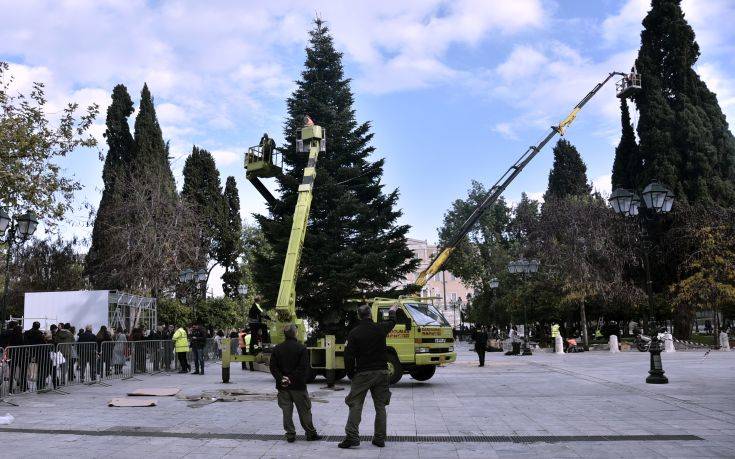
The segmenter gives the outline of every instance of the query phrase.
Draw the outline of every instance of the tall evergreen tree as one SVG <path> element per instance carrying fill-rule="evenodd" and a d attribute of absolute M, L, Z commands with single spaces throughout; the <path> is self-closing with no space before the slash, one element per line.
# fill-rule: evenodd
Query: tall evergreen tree
<path fill-rule="evenodd" d="M 640 113 L 638 131 L 644 167 L 638 178 L 638 188 L 652 180 L 657 179 L 673 189 L 678 199 L 726 205 L 735 205 L 735 141 L 715 96 L 692 68 L 699 56 L 699 49 L 694 32 L 685 19 L 679 0 L 653 0 L 651 9 L 643 21 L 644 29 L 641 34 L 641 47 L 635 64 L 642 78 L 642 90 L 633 96 Z"/>
<path fill-rule="evenodd" d="M 225 272 L 222 276 L 224 295 L 231 297 L 236 297 L 238 286 L 243 282 L 242 273 L 239 266 L 239 259 L 243 251 L 243 230 L 240 212 L 240 199 L 234 176 L 229 176 L 226 181 L 224 193 L 225 215 L 222 228 L 218 237 L 219 241 L 217 253 L 217 261 L 225 268 Z"/>
<path fill-rule="evenodd" d="M 186 160 L 183 170 L 184 181 L 181 196 L 194 206 L 195 211 L 199 214 L 202 228 L 200 263 L 205 266 L 209 258 L 214 258 L 217 250 L 218 235 L 223 227 L 224 205 L 222 194 L 220 175 L 213 157 L 207 150 L 194 146 L 190 155 Z"/>
<path fill-rule="evenodd" d="M 640 153 L 631 121 L 628 106 L 626 101 L 623 97 L 621 100 L 621 116 L 622 132 L 620 141 L 615 150 L 615 155 L 612 172 L 612 188 L 622 187 L 628 189 L 634 189 L 638 185 L 637 176 L 643 165 L 641 161 Z"/>
<path fill-rule="evenodd" d="M 102 174 L 104 188 L 94 224 L 90 249 L 86 258 L 85 273 L 89 278 L 94 288 L 105 289 L 120 288 L 119 280 L 115 278 L 116 268 L 113 261 L 115 251 L 124 249 L 115 246 L 108 233 L 114 226 L 118 225 L 119 214 L 111 211 L 115 200 L 124 199 L 121 195 L 121 187 L 116 187 L 117 179 L 127 174 L 133 153 L 134 144 L 128 123 L 128 118 L 133 112 L 133 103 L 125 86 L 119 83 L 112 91 L 112 104 L 108 107 L 107 114 L 105 135 L 109 149 L 106 156 Z"/>
<path fill-rule="evenodd" d="M 552 170 L 550 171 L 547 190 L 545 194 L 545 199 L 554 198 L 562 199 L 571 196 L 588 195 L 591 191 L 591 187 L 587 184 L 586 166 L 576 148 L 568 141 L 564 139 L 560 139 L 553 150 L 554 156 L 554 162 Z"/>
<path fill-rule="evenodd" d="M 135 122 L 134 140 L 135 144 L 131 172 L 140 177 L 147 177 L 172 196 L 176 194 L 175 181 L 171 170 L 168 156 L 169 150 L 163 139 L 162 132 L 156 114 L 153 99 L 147 85 L 145 83 L 141 93 L 141 99 L 138 113 Z"/>
<path fill-rule="evenodd" d="M 255 257 L 255 280 L 268 301 L 273 302 L 276 298 L 297 196 L 297 191 L 308 156 L 295 151 L 295 132 L 302 127 L 304 114 L 308 114 L 326 130 L 327 151 L 319 156 L 310 221 L 302 255 L 297 288 L 297 308 L 322 327 L 338 330 L 337 323 L 345 323 L 347 311 L 355 309 L 345 301 L 362 293 L 369 294 L 382 291 L 414 269 L 416 263 L 406 241 L 407 225 L 397 225 L 396 220 L 402 213 L 396 209 L 398 190 L 384 194 L 381 182 L 384 160 L 370 161 L 372 135 L 369 122 L 357 124 L 349 79 L 344 77 L 341 53 L 335 50 L 332 39 L 324 23 L 318 18 L 311 33 L 304 70 L 293 94 L 287 101 L 288 118 L 284 124 L 284 135 L 286 139 L 285 174 L 278 178 L 281 202 L 269 207 L 270 215 L 255 215 L 267 241 L 273 248 L 272 255 L 260 254 Z"/>

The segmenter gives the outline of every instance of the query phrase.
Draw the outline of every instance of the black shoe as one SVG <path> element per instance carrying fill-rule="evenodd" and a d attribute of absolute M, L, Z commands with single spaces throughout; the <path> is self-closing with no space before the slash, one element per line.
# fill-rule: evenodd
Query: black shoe
<path fill-rule="evenodd" d="M 355 447 L 360 445 L 360 441 L 358 440 L 353 440 L 346 438 L 343 441 L 338 444 L 338 447 L 344 449 L 348 449 L 352 447 Z"/>
<path fill-rule="evenodd" d="M 192 374 L 199 374 L 199 371 L 198 370 L 194 370 L 196 371 L 192 372 Z"/>
<path fill-rule="evenodd" d="M 313 441 L 318 441 L 323 439 L 323 436 L 322 436 L 318 434 L 315 434 L 311 435 L 307 435 L 305 440 L 310 442 Z"/>
<path fill-rule="evenodd" d="M 295 437 L 290 436 L 286 436 L 286 439 L 288 443 L 294 443 L 296 439 L 295 438 Z"/>
<path fill-rule="evenodd" d="M 380 439 L 373 439 L 372 442 L 372 444 L 380 448 L 385 447 L 385 441 Z"/>

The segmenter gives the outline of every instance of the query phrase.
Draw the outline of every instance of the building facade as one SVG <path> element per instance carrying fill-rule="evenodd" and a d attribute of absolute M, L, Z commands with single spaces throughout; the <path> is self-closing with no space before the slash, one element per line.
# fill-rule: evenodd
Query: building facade
<path fill-rule="evenodd" d="M 474 293 L 472 289 L 465 286 L 461 279 L 446 271 L 441 271 L 426 283 L 420 295 L 423 297 L 432 298 L 432 302 L 443 314 L 450 324 L 458 328 L 461 322 L 460 312 L 471 299 Z M 428 267 L 431 260 L 438 249 L 436 245 L 428 244 L 428 241 L 407 238 L 408 245 L 420 261 L 417 270 L 407 276 L 403 281 L 399 282 L 396 286 L 402 286 L 414 283 L 422 271 Z"/>

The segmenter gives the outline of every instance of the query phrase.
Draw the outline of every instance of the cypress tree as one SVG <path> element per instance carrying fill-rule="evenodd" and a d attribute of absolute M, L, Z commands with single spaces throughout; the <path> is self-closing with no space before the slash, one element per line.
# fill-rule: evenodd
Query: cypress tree
<path fill-rule="evenodd" d="M 133 154 L 134 144 L 128 123 L 128 118 L 133 112 L 133 103 L 125 85 L 119 84 L 113 88 L 112 97 L 112 102 L 107 111 L 106 124 L 107 128 L 104 134 L 109 148 L 106 156 L 102 174 L 104 188 L 94 224 L 90 249 L 86 258 L 85 273 L 89 278 L 93 288 L 106 289 L 112 289 L 121 287 L 113 274 L 117 271 L 112 260 L 114 252 L 123 249 L 114 245 L 113 238 L 109 238 L 109 231 L 120 223 L 118 215 L 110 210 L 116 200 L 125 199 L 121 194 L 120 187 L 115 187 L 118 179 L 128 173 L 128 169 Z"/>
<path fill-rule="evenodd" d="M 239 194 L 234 176 L 229 176 L 226 181 L 224 194 L 225 216 L 222 229 L 218 237 L 219 241 L 217 255 L 218 262 L 225 268 L 225 272 L 222 277 L 223 283 L 223 291 L 226 296 L 233 297 L 237 296 L 237 288 L 242 282 L 242 275 L 238 261 L 243 251 L 242 236 L 243 229 L 240 211 L 240 203 Z"/>
<path fill-rule="evenodd" d="M 591 187 L 587 184 L 586 167 L 577 150 L 570 142 L 564 139 L 560 139 L 553 149 L 554 157 L 554 163 L 549 175 L 548 186 L 547 190 L 545 194 L 545 199 L 555 198 L 562 199 L 568 196 L 588 195 L 591 191 Z"/>
<path fill-rule="evenodd" d="M 416 264 L 405 239 L 409 226 L 395 223 L 402 211 L 395 209 L 398 198 L 397 189 L 384 194 L 381 182 L 384 160 L 370 161 L 369 155 L 374 152 L 369 122 L 357 123 L 349 79 L 344 76 L 341 53 L 335 50 L 332 39 L 323 21 L 316 19 L 306 51 L 305 67 L 292 95 L 287 101 L 288 117 L 284 124 L 284 135 L 286 141 L 283 176 L 277 178 L 282 200 L 269 208 L 270 215 L 255 215 L 273 252 L 255 254 L 253 272 L 259 289 L 271 304 L 276 298 L 297 196 L 297 188 L 302 178 L 308 155 L 295 152 L 295 132 L 302 127 L 304 115 L 310 115 L 317 124 L 325 128 L 327 151 L 319 155 L 310 220 L 303 251 L 297 287 L 297 308 L 321 327 L 339 333 L 347 319 L 347 312 L 355 309 L 345 300 L 382 291 L 414 269 Z"/>
<path fill-rule="evenodd" d="M 175 181 L 170 167 L 168 155 L 169 151 L 167 146 L 163 139 L 162 131 L 158 122 L 152 97 L 146 83 L 141 92 L 140 108 L 136 117 L 134 137 L 135 145 L 131 171 L 139 177 L 148 177 L 152 184 L 156 184 L 173 197 L 176 193 Z"/>
<path fill-rule="evenodd" d="M 615 155 L 612 172 L 612 185 L 613 189 L 620 187 L 628 189 L 633 189 L 638 185 L 637 176 L 643 166 L 630 117 L 628 106 L 625 99 L 621 99 L 621 116 L 622 132 L 620 141 L 615 150 Z"/>
<path fill-rule="evenodd" d="M 224 211 L 220 175 L 213 157 L 207 150 L 194 146 L 192 152 L 186 160 L 183 170 L 184 181 L 181 196 L 192 205 L 200 219 L 199 223 L 202 228 L 200 262 L 204 265 L 208 261 L 208 257 L 214 258 L 217 248 L 217 237 L 223 225 Z"/>
<path fill-rule="evenodd" d="M 640 113 L 638 132 L 644 167 L 637 180 L 639 188 L 655 178 L 675 190 L 678 199 L 708 203 L 716 203 L 727 206 L 735 204 L 735 142 L 716 98 L 692 67 L 700 55 L 694 32 L 685 19 L 678 0 L 653 0 L 651 9 L 643 21 L 644 29 L 641 34 L 641 47 L 635 64 L 642 78 L 642 90 L 633 96 Z"/>

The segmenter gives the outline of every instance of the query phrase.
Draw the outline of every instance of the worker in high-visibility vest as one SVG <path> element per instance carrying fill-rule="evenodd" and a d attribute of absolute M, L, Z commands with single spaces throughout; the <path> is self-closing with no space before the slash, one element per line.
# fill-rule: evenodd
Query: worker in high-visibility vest
<path fill-rule="evenodd" d="M 241 355 L 246 355 L 248 351 L 249 346 L 247 342 L 246 343 L 246 338 L 247 334 L 245 329 L 242 329 L 238 334 L 238 347 L 239 345 Z M 246 362 L 241 362 L 241 366 L 242 370 L 246 370 Z"/>
<path fill-rule="evenodd" d="M 250 346 L 252 338 L 252 332 L 247 334 L 244 337 L 244 342 L 246 346 L 247 349 L 250 349 Z M 250 371 L 254 371 L 254 366 L 252 361 L 248 363 Z M 243 369 L 245 368 L 245 364 L 243 361 Z"/>
<path fill-rule="evenodd" d="M 555 339 L 558 335 L 559 337 L 560 330 L 559 332 L 560 328 L 559 324 L 555 323 L 554 322 L 551 326 L 551 335 L 552 339 Z"/>

